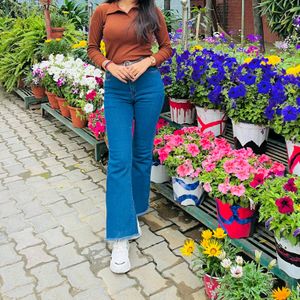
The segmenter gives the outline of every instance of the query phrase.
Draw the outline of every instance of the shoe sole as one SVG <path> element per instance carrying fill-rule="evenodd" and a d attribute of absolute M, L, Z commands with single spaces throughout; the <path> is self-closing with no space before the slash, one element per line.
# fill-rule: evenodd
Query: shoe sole
<path fill-rule="evenodd" d="M 130 261 L 128 261 L 128 262 L 119 266 L 111 263 L 110 266 L 110 268 L 113 273 L 122 274 L 128 272 L 131 268 Z"/>

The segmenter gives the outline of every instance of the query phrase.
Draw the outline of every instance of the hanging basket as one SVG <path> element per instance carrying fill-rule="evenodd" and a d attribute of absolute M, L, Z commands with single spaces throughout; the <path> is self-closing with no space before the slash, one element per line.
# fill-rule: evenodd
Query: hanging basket
<path fill-rule="evenodd" d="M 286 143 L 288 155 L 288 164 L 290 173 L 300 176 L 300 143 L 293 143 L 292 141 L 288 141 L 287 139 Z"/>

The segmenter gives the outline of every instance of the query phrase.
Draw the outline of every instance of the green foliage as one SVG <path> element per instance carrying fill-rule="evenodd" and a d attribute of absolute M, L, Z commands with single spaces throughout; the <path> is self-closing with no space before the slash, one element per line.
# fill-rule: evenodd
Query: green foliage
<path fill-rule="evenodd" d="M 42 47 L 41 46 L 41 51 L 43 58 L 47 59 L 48 58 L 50 54 L 56 55 L 57 54 L 61 54 L 65 55 L 71 52 L 71 46 L 69 42 L 65 39 L 54 39 L 52 40 L 46 40 Z"/>
<path fill-rule="evenodd" d="M 25 18 L 33 14 L 37 15 L 41 15 L 43 13 L 42 12 L 36 2 L 36 1 L 32 0 L 26 1 L 21 2 L 21 3 L 15 0 L 0 0 L 0 17 Z"/>
<path fill-rule="evenodd" d="M 272 31 L 278 33 L 281 37 L 286 37 L 292 34 L 293 30 L 293 19 L 298 15 L 300 15 L 300 0 L 262 0 L 260 6 L 262 14 L 267 16 L 268 23 Z"/>
<path fill-rule="evenodd" d="M 69 22 L 70 22 L 68 18 L 64 14 L 56 13 L 52 13 L 51 16 L 51 27 L 63 27 Z"/>
<path fill-rule="evenodd" d="M 162 10 L 163 15 L 164 15 L 168 30 L 170 32 L 178 27 L 178 24 L 181 19 L 177 10 L 171 9 L 169 10 Z"/>

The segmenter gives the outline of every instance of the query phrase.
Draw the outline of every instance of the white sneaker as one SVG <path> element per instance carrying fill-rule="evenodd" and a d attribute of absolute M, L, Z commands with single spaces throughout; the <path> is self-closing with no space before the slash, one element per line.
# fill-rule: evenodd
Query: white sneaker
<path fill-rule="evenodd" d="M 115 273 L 125 273 L 129 271 L 131 267 L 130 261 L 129 258 L 129 243 L 127 239 L 122 239 L 124 240 L 117 240 L 113 242 L 113 247 L 111 256 L 110 267 L 111 271 Z"/>

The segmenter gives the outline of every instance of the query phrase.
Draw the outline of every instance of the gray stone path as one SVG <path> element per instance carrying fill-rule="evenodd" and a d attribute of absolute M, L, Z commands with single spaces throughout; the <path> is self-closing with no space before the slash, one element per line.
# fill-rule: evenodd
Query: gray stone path
<path fill-rule="evenodd" d="M 156 300 L 195 299 L 202 300 L 206 299 L 201 281 L 194 274 L 190 269 L 190 259 L 181 257 L 179 250 L 187 236 L 194 237 L 199 235 L 199 224 L 159 195 L 151 191 L 151 208 L 148 214 L 141 218 L 143 236 L 135 241 L 131 242 L 130 252 L 133 268 L 127 275 L 115 275 L 109 270 L 110 248 L 103 240 L 105 232 L 105 185 L 106 177 L 100 170 L 99 164 L 94 161 L 92 147 L 53 118 L 42 119 L 39 109 L 24 110 L 24 104 L 20 99 L 0 89 L 0 299 L 45 300 L 64 300 L 147 299 Z"/>

